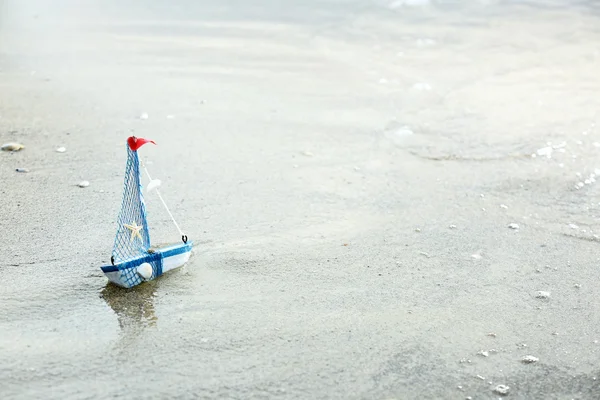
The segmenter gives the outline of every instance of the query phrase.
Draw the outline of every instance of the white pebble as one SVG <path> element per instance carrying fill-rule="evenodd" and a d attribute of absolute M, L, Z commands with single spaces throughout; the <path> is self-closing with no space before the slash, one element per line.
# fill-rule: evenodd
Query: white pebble
<path fill-rule="evenodd" d="M 494 389 L 494 392 L 501 395 L 506 395 L 508 394 L 510 389 L 509 386 L 500 384 L 501 385 L 497 385 Z"/>
<path fill-rule="evenodd" d="M 481 350 L 476 354 L 479 355 L 480 355 L 484 357 L 489 357 L 489 352 L 487 351 Z"/>
<path fill-rule="evenodd" d="M 394 129 L 386 130 L 385 135 L 393 140 L 398 140 L 398 138 L 401 138 L 407 136 L 414 135 L 414 131 L 407 126 L 401 126 L 399 127 Z"/>
<path fill-rule="evenodd" d="M 66 148 L 64 147 L 58 147 L 56 150 L 56 152 L 62 153 L 66 152 Z"/>
<path fill-rule="evenodd" d="M 485 377 L 484 377 L 480 375 L 476 375 L 476 379 L 477 378 L 481 380 L 485 380 Z"/>
<path fill-rule="evenodd" d="M 137 267 L 137 272 L 140 276 L 142 278 L 145 280 L 149 280 L 152 277 L 153 271 L 152 265 L 148 263 L 145 262 L 143 263 Z"/>
<path fill-rule="evenodd" d="M 575 284 L 574 287 L 577 288 L 581 288 L 581 284 Z"/>
<path fill-rule="evenodd" d="M 79 187 L 82 188 L 88 187 L 90 184 L 90 182 L 89 181 L 82 181 L 76 185 Z"/>
<path fill-rule="evenodd" d="M 511 229 L 518 230 L 520 228 L 518 224 L 516 223 L 511 223 L 507 226 Z"/>
<path fill-rule="evenodd" d="M 549 299 L 551 294 L 547 291 L 537 291 L 536 294 L 536 298 L 543 299 Z"/>
<path fill-rule="evenodd" d="M 531 355 L 527 355 L 527 356 L 522 357 L 521 362 L 527 364 L 535 363 L 539 361 L 539 358 L 536 357 Z"/>
<path fill-rule="evenodd" d="M 458 227 L 456 225 L 452 224 L 453 225 L 449 225 L 449 229 L 455 229 Z"/>
<path fill-rule="evenodd" d="M 501 203 L 500 208 L 504 209 L 508 209 L 508 206 L 504 204 L 502 204 Z"/>
<path fill-rule="evenodd" d="M 150 116 L 146 113 L 142 113 L 139 118 L 143 120 L 147 120 L 149 117 Z"/>
<path fill-rule="evenodd" d="M 536 151 L 536 154 L 539 156 L 545 156 L 550 159 L 553 151 L 553 148 L 550 146 L 542 148 L 541 148 Z"/>

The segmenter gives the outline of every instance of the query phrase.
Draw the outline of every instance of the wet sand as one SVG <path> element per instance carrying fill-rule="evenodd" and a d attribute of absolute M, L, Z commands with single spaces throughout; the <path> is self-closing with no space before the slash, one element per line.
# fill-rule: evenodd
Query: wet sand
<path fill-rule="evenodd" d="M 117 1 L 59 2 L 0 0 L 0 142 L 19 141 L 27 147 L 18 153 L 0 152 L 0 397 L 4 399 L 203 398 L 368 399 L 496 399 L 495 386 L 508 385 L 510 399 L 592 399 L 600 396 L 600 308 L 599 287 L 600 133 L 600 10 L 593 2 L 535 1 L 528 2 L 472 1 L 460 5 L 430 1 L 292 1 L 284 7 L 278 2 L 217 2 Z M 159 145 L 141 150 L 176 218 L 196 247 L 186 267 L 129 291 L 110 286 L 98 267 L 109 262 L 121 197 L 127 135 L 153 138 Z M 177 241 L 179 235 L 155 197 L 147 197 L 152 240 L 157 243 Z M 533 364 L 520 362 L 528 354 L 540 359 Z M 83 179 L 91 182 L 87 189 L 74 186 Z M 536 298 L 538 290 L 550 292 L 550 298 Z"/>

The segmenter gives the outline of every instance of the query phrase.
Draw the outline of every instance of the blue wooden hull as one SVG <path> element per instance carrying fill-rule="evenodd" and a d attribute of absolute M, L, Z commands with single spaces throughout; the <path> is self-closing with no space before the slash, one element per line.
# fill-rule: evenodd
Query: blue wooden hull
<path fill-rule="evenodd" d="M 192 241 L 162 248 L 156 249 L 153 253 L 149 253 L 133 259 L 113 265 L 103 266 L 101 269 L 110 281 L 122 287 L 129 288 L 150 280 L 156 279 L 164 273 L 168 271 L 179 267 L 186 263 L 189 259 L 193 245 Z M 150 277 L 146 279 L 139 272 L 138 267 L 145 263 L 151 264 L 152 269 L 152 273 Z"/>

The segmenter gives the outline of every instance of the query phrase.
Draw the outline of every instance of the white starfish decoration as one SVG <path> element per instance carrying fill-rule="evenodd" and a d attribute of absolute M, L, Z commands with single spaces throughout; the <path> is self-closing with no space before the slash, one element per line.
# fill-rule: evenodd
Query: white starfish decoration
<path fill-rule="evenodd" d="M 138 226 L 136 222 L 135 221 L 130 224 L 124 224 L 124 225 L 127 229 L 131 230 L 131 237 L 130 241 L 134 241 L 135 237 L 139 237 L 141 241 L 143 240 L 140 232 L 143 227 L 144 226 Z"/>

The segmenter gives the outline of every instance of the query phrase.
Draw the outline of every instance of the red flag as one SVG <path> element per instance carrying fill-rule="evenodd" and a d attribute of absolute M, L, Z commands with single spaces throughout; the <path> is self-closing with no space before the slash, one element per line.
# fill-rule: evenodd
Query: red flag
<path fill-rule="evenodd" d="M 156 144 L 153 140 L 146 139 L 133 136 L 132 136 L 127 139 L 127 142 L 129 146 L 132 151 L 136 151 L 143 145 L 147 143 L 151 143 Z"/>

